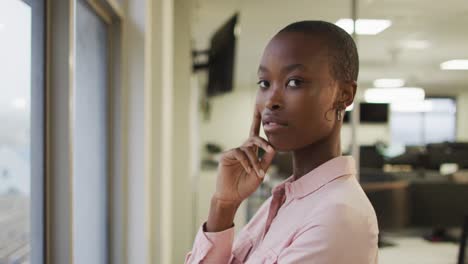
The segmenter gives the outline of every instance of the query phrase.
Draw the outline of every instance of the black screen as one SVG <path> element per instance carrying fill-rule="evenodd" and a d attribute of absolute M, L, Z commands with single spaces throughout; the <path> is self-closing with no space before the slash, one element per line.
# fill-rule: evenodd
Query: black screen
<path fill-rule="evenodd" d="M 237 21 L 237 13 L 219 29 L 213 36 L 211 40 L 211 45 L 209 55 L 209 77 L 207 93 L 208 96 L 212 96 L 231 91 L 233 88 L 233 76 L 235 52 L 236 41 L 234 32 Z"/>
<path fill-rule="evenodd" d="M 360 121 L 363 123 L 387 123 L 388 121 L 389 109 L 389 105 L 384 103 L 361 103 L 360 106 Z"/>
<path fill-rule="evenodd" d="M 365 123 L 386 123 L 388 122 L 389 110 L 389 105 L 385 103 L 360 103 L 360 122 Z M 350 119 L 351 111 L 346 111 L 343 119 L 344 123 L 346 123 L 350 122 Z"/>

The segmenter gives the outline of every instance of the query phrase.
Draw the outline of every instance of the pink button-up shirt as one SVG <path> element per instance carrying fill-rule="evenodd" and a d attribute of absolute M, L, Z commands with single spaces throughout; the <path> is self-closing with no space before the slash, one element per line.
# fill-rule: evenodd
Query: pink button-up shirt
<path fill-rule="evenodd" d="M 341 156 L 328 161 L 295 181 L 292 176 L 277 186 L 272 191 L 272 196 L 266 200 L 251 220 L 240 232 L 234 242 L 234 227 L 220 232 L 204 232 L 204 224 L 199 230 L 196 236 L 192 251 L 187 254 L 185 263 L 214 263 L 218 264 L 231 263 L 269 263 L 354 264 L 373 264 L 378 262 L 378 227 L 375 211 L 356 178 L 355 161 L 351 156 Z"/>

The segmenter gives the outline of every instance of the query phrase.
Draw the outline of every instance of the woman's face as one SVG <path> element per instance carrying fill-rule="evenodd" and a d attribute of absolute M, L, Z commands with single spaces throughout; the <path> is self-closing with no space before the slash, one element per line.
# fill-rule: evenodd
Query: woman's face
<path fill-rule="evenodd" d="M 290 151 L 302 148 L 308 145 L 316 143 L 328 137 L 336 129 L 340 129 L 336 117 L 337 98 L 339 89 L 338 84 L 330 74 L 330 65 L 326 45 L 318 38 L 314 38 L 301 33 L 284 32 L 275 36 L 265 48 L 258 71 L 259 85 L 256 100 L 257 110 L 261 113 L 263 127 L 270 143 L 279 151 Z"/>

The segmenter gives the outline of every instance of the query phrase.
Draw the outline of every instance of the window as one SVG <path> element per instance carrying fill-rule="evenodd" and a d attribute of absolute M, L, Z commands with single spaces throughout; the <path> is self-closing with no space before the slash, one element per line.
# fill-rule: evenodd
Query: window
<path fill-rule="evenodd" d="M 393 144 L 412 145 L 424 145 L 430 143 L 435 143 L 447 141 L 455 141 L 456 135 L 456 101 L 452 98 L 429 98 L 417 105 L 412 104 L 411 107 L 405 108 L 397 108 L 392 106 L 390 125 L 391 127 L 391 139 Z"/>
<path fill-rule="evenodd" d="M 36 147 L 42 148 L 43 139 L 36 126 L 43 127 L 42 112 L 32 113 L 32 109 L 37 110 L 37 103 L 43 105 L 42 96 L 33 97 L 43 90 L 42 76 L 40 72 L 42 68 L 41 61 L 43 57 L 42 45 L 36 42 L 43 37 L 43 30 L 33 31 L 41 27 L 41 23 L 34 25 L 38 3 L 31 5 L 27 1 L 13 0 L 1 0 L 0 5 L 0 120 L 1 125 L 0 134 L 0 263 L 30 263 L 32 247 L 36 250 L 42 251 L 42 242 L 36 245 L 34 241 L 42 241 L 42 199 L 31 199 L 40 193 L 32 188 L 32 182 L 37 183 L 38 188 L 42 188 L 43 171 L 36 167 L 34 159 L 41 162 L 43 152 Z M 35 216 L 39 216 L 37 220 L 40 227 L 30 220 Z M 41 255 L 33 254 L 40 257 L 35 263 L 40 263 Z M 33 179 L 32 171 L 37 178 Z M 37 44 L 37 49 L 32 45 Z"/>

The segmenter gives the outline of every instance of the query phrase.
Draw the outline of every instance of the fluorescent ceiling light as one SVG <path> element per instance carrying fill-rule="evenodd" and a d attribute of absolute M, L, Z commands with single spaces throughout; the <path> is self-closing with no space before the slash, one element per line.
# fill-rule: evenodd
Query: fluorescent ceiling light
<path fill-rule="evenodd" d="M 440 64 L 440 68 L 443 70 L 468 70 L 468 59 L 453 59 L 455 60 L 450 60 L 442 63 Z"/>
<path fill-rule="evenodd" d="M 375 103 L 388 103 L 404 101 L 411 101 L 411 102 L 424 100 L 425 94 L 424 90 L 422 88 L 414 87 L 402 87 L 400 88 L 371 88 L 366 90 L 364 96 L 366 102 Z"/>
<path fill-rule="evenodd" d="M 391 26 L 392 22 L 390 20 L 378 19 L 358 19 L 356 22 L 356 34 L 361 35 L 375 35 L 380 33 L 386 29 Z M 334 24 L 344 29 L 347 33 L 352 34 L 354 31 L 354 25 L 353 20 L 348 18 L 340 19 Z"/>
<path fill-rule="evenodd" d="M 422 100 L 424 101 L 396 101 L 391 103 L 391 110 L 395 112 L 429 112 L 433 110 L 433 106 L 432 102 L 427 100 Z"/>
<path fill-rule="evenodd" d="M 352 34 L 354 30 L 353 20 L 351 19 L 340 19 L 334 24 L 340 27 L 345 30 L 348 34 Z"/>
<path fill-rule="evenodd" d="M 430 45 L 429 41 L 425 40 L 407 40 L 401 42 L 401 46 L 408 49 L 426 49 L 430 47 Z"/>
<path fill-rule="evenodd" d="M 400 87 L 404 86 L 405 82 L 405 80 L 401 79 L 394 79 L 385 78 L 381 79 L 376 79 L 373 83 L 375 87 L 380 88 L 393 88 Z"/>

